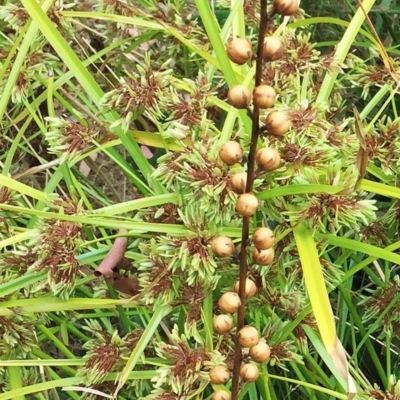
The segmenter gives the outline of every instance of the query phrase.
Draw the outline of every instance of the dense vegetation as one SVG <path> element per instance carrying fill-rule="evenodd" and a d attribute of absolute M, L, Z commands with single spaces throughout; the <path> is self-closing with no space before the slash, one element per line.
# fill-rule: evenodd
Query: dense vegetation
<path fill-rule="evenodd" d="M 399 250 L 400 190 L 398 180 L 400 161 L 400 6 L 394 1 L 304 1 L 292 16 L 286 18 L 252 1 L 215 1 L 90 0 L 71 3 L 61 0 L 5 0 L 0 7 L 0 168 L 0 399 L 100 399 L 107 398 L 156 400 L 215 399 L 215 393 L 235 392 L 231 379 L 225 384 L 213 384 L 213 367 L 224 366 L 228 374 L 255 355 L 246 350 L 238 361 L 236 326 L 253 325 L 270 349 L 268 360 L 257 365 L 260 373 L 255 382 L 239 382 L 239 399 L 298 399 L 400 399 L 399 343 L 400 333 Z M 229 59 L 226 46 L 235 37 L 247 38 L 256 54 L 260 30 L 283 41 L 283 56 L 268 62 L 257 57 L 238 66 Z M 242 273 L 254 282 L 258 293 L 244 302 L 244 284 L 240 290 L 243 305 L 226 333 L 219 334 L 214 317 L 221 314 L 221 295 L 232 290 Z M 258 106 L 235 108 L 227 101 L 230 88 L 240 84 L 252 91 L 258 79 L 276 91 L 272 109 L 255 111 Z M 231 179 L 240 172 L 249 179 L 258 202 L 255 214 L 244 218 L 237 211 L 238 194 Z M 275 234 L 274 258 L 263 265 L 246 234 L 248 223 L 250 238 L 257 227 L 268 226 Z M 254 164 L 254 150 L 266 147 L 276 149 L 281 161 L 272 172 Z M 285 113 L 291 128 L 283 135 L 269 135 L 266 120 L 271 110 Z M 232 139 L 245 151 L 239 162 L 223 162 L 220 147 Z M 212 244 L 216 237 L 228 237 L 229 254 L 220 253 Z"/>

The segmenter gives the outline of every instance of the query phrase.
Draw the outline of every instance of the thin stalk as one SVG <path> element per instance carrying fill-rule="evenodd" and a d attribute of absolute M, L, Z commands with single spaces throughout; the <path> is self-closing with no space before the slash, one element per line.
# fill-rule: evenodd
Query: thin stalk
<path fill-rule="evenodd" d="M 240 254 L 239 289 L 239 294 L 241 301 L 241 305 L 238 311 L 237 322 L 237 332 L 235 340 L 235 355 L 233 371 L 232 388 L 232 400 L 237 400 L 239 391 L 239 378 L 242 356 L 242 350 L 238 340 L 238 332 L 244 327 L 245 309 L 246 298 L 245 293 L 245 286 L 248 266 L 247 261 L 250 221 L 250 217 L 243 217 L 241 248 Z M 251 117 L 252 121 L 252 132 L 250 150 L 248 155 L 247 174 L 246 192 L 251 193 L 253 188 L 255 163 L 255 156 L 260 128 L 259 123 L 259 117 L 260 111 L 258 106 L 254 105 Z M 267 13 L 267 0 L 260 0 L 261 11 L 256 59 L 255 87 L 259 86 L 262 82 L 263 62 L 263 46 L 267 23 L 268 14 Z"/>

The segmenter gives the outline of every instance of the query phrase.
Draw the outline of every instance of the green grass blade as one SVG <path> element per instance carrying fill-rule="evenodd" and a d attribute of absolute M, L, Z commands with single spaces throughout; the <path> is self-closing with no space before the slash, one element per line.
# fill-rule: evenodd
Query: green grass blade
<path fill-rule="evenodd" d="M 132 352 L 123 370 L 116 389 L 115 396 L 124 385 L 128 378 L 130 374 L 136 365 L 143 353 L 151 339 L 154 333 L 158 327 L 161 321 L 171 310 L 170 306 L 163 305 L 165 306 L 156 307 L 152 317 L 147 326 L 135 348 Z"/>
<path fill-rule="evenodd" d="M 359 8 L 353 18 L 345 33 L 335 51 L 335 60 L 339 63 L 343 63 L 349 51 L 351 46 L 355 39 L 365 19 L 363 10 Z M 323 104 L 327 103 L 337 77 L 340 72 L 331 72 L 325 76 L 316 101 L 317 104 Z M 366 13 L 368 13 L 375 2 L 375 0 L 363 0 L 362 6 Z"/>
<path fill-rule="evenodd" d="M 91 100 L 99 107 L 100 100 L 104 94 L 92 75 L 88 71 L 51 21 L 35 1 L 31 0 L 22 0 L 23 5 L 31 17 L 40 28 L 43 34 L 52 46 L 84 90 L 87 92 Z M 155 181 L 151 181 L 152 168 L 150 164 L 143 154 L 139 146 L 133 139 L 131 135 L 127 135 L 121 128 L 115 128 L 115 131 L 126 149 L 148 182 L 151 182 L 155 193 L 160 194 L 167 192 L 162 185 Z M 104 119 L 110 123 L 118 120 L 118 115 L 114 112 L 109 112 L 104 115 Z"/>

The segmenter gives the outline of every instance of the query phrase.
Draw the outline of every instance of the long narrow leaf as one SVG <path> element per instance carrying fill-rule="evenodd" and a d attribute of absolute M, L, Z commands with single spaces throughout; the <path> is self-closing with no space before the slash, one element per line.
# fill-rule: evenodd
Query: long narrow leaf
<path fill-rule="evenodd" d="M 151 319 L 148 324 L 139 341 L 132 352 L 123 370 L 114 396 L 117 397 L 117 394 L 123 386 L 145 350 L 160 322 L 171 310 L 170 306 L 161 306 L 157 307 Z"/>
<path fill-rule="evenodd" d="M 311 229 L 307 227 L 305 223 L 301 223 L 294 226 L 293 231 L 302 267 L 305 282 L 313 311 L 321 337 L 326 349 L 338 371 L 345 380 L 347 385 L 348 400 L 355 396 L 355 386 L 352 378 L 348 371 L 347 361 L 344 349 L 336 335 L 336 331 L 334 319 L 325 283 L 317 249 L 312 233 Z"/>

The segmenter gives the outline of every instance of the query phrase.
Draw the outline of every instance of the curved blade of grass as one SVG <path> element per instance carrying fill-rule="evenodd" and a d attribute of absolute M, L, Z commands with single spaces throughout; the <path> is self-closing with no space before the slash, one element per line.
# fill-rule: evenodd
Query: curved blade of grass
<path fill-rule="evenodd" d="M 353 18 L 344 35 L 336 49 L 334 56 L 336 61 L 341 64 L 343 63 L 356 36 L 359 33 L 361 26 L 365 19 L 363 11 L 360 7 Z M 326 75 L 321 86 L 316 102 L 316 104 L 322 104 L 327 103 L 337 77 L 340 72 L 331 72 Z M 362 5 L 367 14 L 375 2 L 375 0 L 364 0 Z"/>
<path fill-rule="evenodd" d="M 129 304 L 129 299 L 118 300 L 104 299 L 78 298 L 73 298 L 68 300 L 64 300 L 56 298 L 47 298 L 48 302 L 44 296 L 40 298 L 36 298 L 13 300 L 4 302 L 0 302 L 0 316 L 10 316 L 19 313 L 26 315 L 32 313 L 64 311 L 87 310 L 98 308 L 114 309 L 118 305 L 126 306 L 126 307 L 135 305 L 136 303 Z"/>
<path fill-rule="evenodd" d="M 91 100 L 99 107 L 100 100 L 104 93 L 93 77 L 86 68 L 48 17 L 34 0 L 20 0 L 32 19 L 39 26 L 41 31 L 71 72 L 78 81 L 83 89 L 87 92 Z M 159 182 L 151 180 L 152 167 L 131 135 L 127 135 L 119 126 L 114 129 L 126 149 L 148 182 L 151 183 L 155 193 L 160 194 L 167 192 Z M 103 118 L 109 122 L 115 122 L 119 117 L 117 113 L 113 111 L 105 114 Z"/>
<path fill-rule="evenodd" d="M 269 373 L 269 378 L 274 379 L 280 380 L 292 383 L 296 385 L 297 386 L 302 386 L 310 388 L 318 392 L 325 393 L 331 396 L 336 399 L 337 399 L 345 400 L 349 398 L 344 394 L 331 390 L 322 387 L 318 385 L 311 384 L 306 382 L 293 379 L 285 377 L 286 376 L 281 376 L 270 374 Z"/>
<path fill-rule="evenodd" d="M 212 46 L 223 73 L 226 81 L 229 86 L 231 86 L 237 83 L 237 80 L 235 75 L 230 61 L 227 55 L 224 44 L 221 38 L 220 33 L 220 29 L 217 21 L 214 14 L 213 14 L 208 1 L 206 0 L 195 0 L 196 6 L 203 23 Z"/>
<path fill-rule="evenodd" d="M 16 292 L 23 288 L 33 284 L 43 279 L 47 272 L 45 271 L 41 271 L 37 273 L 28 273 L 0 285 L 0 298 L 6 297 L 8 295 L 14 292 Z"/>
<path fill-rule="evenodd" d="M 289 195 L 306 194 L 321 193 L 332 194 L 336 194 L 342 191 L 343 187 L 338 186 L 322 185 L 305 185 L 294 185 L 279 187 L 261 192 L 256 195 L 259 200 L 265 200 L 281 196 Z"/>
<path fill-rule="evenodd" d="M 373 245 L 356 240 L 336 236 L 332 234 L 320 234 L 317 238 L 325 239 L 328 243 L 339 247 L 348 249 L 370 255 L 396 264 L 400 264 L 400 255 L 381 248 Z"/>
<path fill-rule="evenodd" d="M 12 93 L 12 89 L 14 86 L 19 75 L 20 70 L 28 52 L 33 40 L 36 38 L 39 29 L 38 24 L 34 23 L 29 24 L 29 21 L 26 26 L 22 30 L 26 30 L 26 34 L 18 51 L 15 59 L 12 64 L 12 68 L 7 79 L 4 87 L 2 91 L 2 96 L 0 96 L 0 120 L 4 120 L 4 113 Z M 51 0 L 45 0 L 42 5 L 43 9 L 46 10 L 52 5 L 53 1 Z M 39 5 L 37 4 L 35 5 L 43 12 Z"/>
<path fill-rule="evenodd" d="M 153 207 L 159 205 L 167 203 L 171 203 L 176 204 L 180 202 L 181 196 L 180 192 L 173 194 L 167 194 L 137 199 L 126 202 L 113 205 L 94 210 L 93 213 L 94 215 L 103 216 L 110 216 L 124 213 L 139 209 Z M 1 241 L 0 244 L 1 247 Z"/>
<path fill-rule="evenodd" d="M 369 192 L 374 193 L 388 197 L 400 199 L 400 188 L 384 184 L 363 179 L 360 186 L 360 189 Z"/>
<path fill-rule="evenodd" d="M 347 385 L 348 399 L 353 398 L 356 392 L 354 382 L 348 371 L 348 367 L 344 349 L 336 334 L 335 322 L 326 287 L 316 245 L 311 229 L 304 223 L 300 223 L 293 227 L 293 232 L 301 263 L 305 282 L 310 301 L 320 334 L 325 347 L 339 373 L 344 379 Z"/>
<path fill-rule="evenodd" d="M 138 232 L 154 232 L 184 235 L 187 231 L 186 227 L 182 225 L 167 224 L 159 223 L 149 223 L 140 221 L 136 221 L 116 219 L 103 219 L 96 215 L 93 215 L 93 219 L 90 215 L 83 216 L 59 214 L 58 213 L 48 212 L 37 210 L 26 209 L 23 207 L 13 206 L 6 204 L 1 205 L 2 210 L 12 211 L 16 213 L 21 213 L 36 216 L 34 217 L 51 218 L 61 220 L 71 221 L 83 224 L 115 229 L 116 228 L 123 228 Z"/>
<path fill-rule="evenodd" d="M 165 306 L 156 307 L 153 315 L 141 337 L 131 354 L 123 370 L 118 383 L 114 396 L 117 397 L 118 393 L 128 379 L 130 374 L 136 365 L 143 353 L 162 319 L 171 311 L 171 307 L 167 305 L 163 305 Z"/>
<path fill-rule="evenodd" d="M 31 230 L 29 230 L 21 233 L 15 234 L 1 241 L 0 242 L 0 249 L 11 245 L 14 245 L 23 241 L 31 239 L 39 235 L 39 231 L 35 229 Z"/>
<path fill-rule="evenodd" d="M 0 400 L 10 400 L 16 399 L 20 396 L 44 391 L 56 388 L 66 387 L 78 385 L 84 382 L 82 377 L 73 377 L 71 378 L 65 378 L 52 380 L 48 382 L 45 382 L 28 386 L 18 389 L 9 391 L 5 393 L 0 394 Z M 131 373 L 128 377 L 128 379 L 132 379 L 149 380 L 155 376 L 155 372 L 151 370 L 147 371 L 135 371 Z M 106 381 L 114 381 L 116 377 L 116 373 L 112 373 L 107 376 Z"/>
<path fill-rule="evenodd" d="M 291 28 L 303 27 L 308 25 L 317 24 L 330 24 L 337 25 L 345 27 L 350 27 L 350 22 L 338 18 L 328 17 L 313 17 L 311 18 L 306 18 L 306 19 L 293 22 L 288 25 Z M 359 29 L 358 33 L 364 36 L 377 46 L 379 49 L 379 45 L 375 38 L 367 31 L 363 29 Z"/>
<path fill-rule="evenodd" d="M 16 390 L 17 390 L 23 387 L 23 385 L 21 373 L 21 368 L 18 366 L 11 366 L 7 368 L 9 380 L 9 386 L 11 390 L 11 391 Z M 22 395 L 20 395 L 15 397 L 12 399 L 19 400 L 24 400 L 26 396 Z"/>
<path fill-rule="evenodd" d="M 9 177 L 4 175 L 0 175 L 0 185 L 5 186 L 19 193 L 21 193 L 40 201 L 46 201 L 49 199 L 49 195 L 43 192 L 33 188 L 18 181 Z M 1 204 L 0 207 L 1 209 Z"/>

